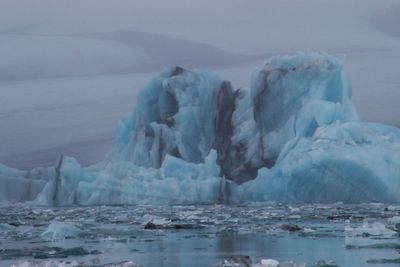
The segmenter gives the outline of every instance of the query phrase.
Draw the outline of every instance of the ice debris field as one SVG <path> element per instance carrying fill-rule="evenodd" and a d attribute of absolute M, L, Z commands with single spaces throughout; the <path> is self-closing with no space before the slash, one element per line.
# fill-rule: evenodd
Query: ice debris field
<path fill-rule="evenodd" d="M 167 69 L 150 81 L 140 94 L 134 111 L 120 122 L 111 148 L 102 162 L 88 167 L 83 167 L 73 158 L 62 155 L 54 168 L 36 168 L 30 171 L 23 171 L 0 165 L 0 203 L 5 204 L 20 202 L 42 205 L 156 204 L 206 204 L 223 203 L 234 204 L 271 201 L 285 203 L 325 203 L 400 202 L 400 129 L 376 123 L 361 122 L 351 100 L 351 85 L 342 70 L 342 61 L 331 56 L 317 53 L 272 57 L 253 76 L 250 87 L 237 89 L 230 82 L 222 80 L 215 73 L 198 70 L 188 70 L 178 67 Z"/>
<path fill-rule="evenodd" d="M 382 267 L 396 267 L 400 262 L 399 252 L 400 246 L 400 206 L 383 204 L 310 204 L 298 205 L 266 204 L 260 205 L 176 205 L 170 206 L 160 205 L 61 207 L 45 207 L 17 204 L 0 208 L 0 266 L 27 267 L 58 267 L 62 266 L 79 267 L 171 267 L 300 267 L 356 267 L 361 266 Z"/>

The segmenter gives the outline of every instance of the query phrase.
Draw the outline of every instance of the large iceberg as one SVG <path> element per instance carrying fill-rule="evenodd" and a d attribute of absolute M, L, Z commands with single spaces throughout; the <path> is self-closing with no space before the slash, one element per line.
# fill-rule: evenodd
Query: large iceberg
<path fill-rule="evenodd" d="M 212 149 L 217 150 L 217 161 L 221 168 L 221 176 L 239 183 L 255 178 L 258 169 L 265 166 L 272 167 L 286 142 L 295 137 L 311 137 L 318 127 L 335 123 L 357 120 L 357 115 L 350 100 L 351 88 L 341 69 L 341 64 L 334 57 L 315 55 L 300 55 L 296 57 L 275 57 L 268 61 L 258 74 L 249 90 L 244 89 L 234 90 L 229 82 L 220 80 L 214 73 L 195 71 L 187 71 L 178 67 L 166 71 L 150 82 L 140 95 L 135 111 L 122 122 L 119 128 L 111 150 L 106 159 L 106 163 L 128 161 L 140 166 L 159 168 L 167 154 L 195 163 L 203 162 Z"/>
<path fill-rule="evenodd" d="M 292 56 L 276 56 L 267 61 L 254 77 L 250 88 L 234 89 L 230 82 L 220 79 L 215 73 L 176 67 L 164 71 L 144 88 L 139 96 L 135 110 L 121 121 L 109 153 L 101 163 L 88 167 L 83 167 L 73 158 L 61 157 L 58 165 L 43 174 L 28 197 L 1 197 L 0 202 L 31 201 L 36 204 L 53 205 L 131 204 L 142 203 L 239 203 L 256 201 L 307 202 L 355 202 L 374 201 L 395 202 L 400 201 L 400 142 L 400 130 L 389 126 L 360 122 L 356 111 L 351 101 L 351 87 L 342 70 L 342 63 L 336 58 L 322 54 L 299 54 Z M 11 192 L 23 192 L 31 182 L 26 172 L 0 167 L 0 182 L 6 183 Z"/>

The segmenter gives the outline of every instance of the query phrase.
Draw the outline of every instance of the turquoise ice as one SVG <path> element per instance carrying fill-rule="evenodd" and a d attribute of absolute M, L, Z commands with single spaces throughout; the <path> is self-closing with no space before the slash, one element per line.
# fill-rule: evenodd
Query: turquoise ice
<path fill-rule="evenodd" d="M 165 70 L 143 89 L 133 112 L 120 122 L 111 149 L 102 162 L 90 167 L 82 167 L 74 158 L 62 157 L 58 167 L 27 172 L 0 167 L 1 203 L 29 201 L 36 204 L 53 205 L 78 205 L 161 203 L 179 204 L 196 203 L 238 203 L 271 201 L 292 203 L 335 202 L 355 203 L 364 202 L 400 202 L 400 138 L 400 130 L 386 125 L 361 122 L 351 100 L 351 85 L 342 70 L 342 62 L 331 56 L 317 53 L 273 57 L 264 64 L 253 78 L 250 88 L 235 89 L 231 83 L 224 81 L 212 72 L 184 69 L 177 67 Z M 19 194 L 28 190 L 30 194 Z"/>

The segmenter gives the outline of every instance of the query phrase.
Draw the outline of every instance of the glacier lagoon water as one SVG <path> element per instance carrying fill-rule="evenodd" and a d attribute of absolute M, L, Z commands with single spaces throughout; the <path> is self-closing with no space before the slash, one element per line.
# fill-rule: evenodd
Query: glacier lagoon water
<path fill-rule="evenodd" d="M 0 207 L 0 266 L 45 266 L 56 266 L 64 264 L 68 266 L 111 266 L 127 262 L 149 267 L 170 266 L 213 266 L 224 259 L 236 256 L 249 256 L 254 264 L 270 257 L 281 262 L 292 261 L 312 266 L 320 260 L 333 260 L 339 266 L 398 266 L 400 243 L 400 207 L 384 204 L 361 204 L 357 205 L 331 204 L 327 205 L 317 204 L 288 206 L 280 204 L 263 203 L 258 205 L 246 206 L 204 205 L 196 206 L 158 206 L 146 205 L 124 206 L 64 207 L 32 207 L 21 205 Z"/>

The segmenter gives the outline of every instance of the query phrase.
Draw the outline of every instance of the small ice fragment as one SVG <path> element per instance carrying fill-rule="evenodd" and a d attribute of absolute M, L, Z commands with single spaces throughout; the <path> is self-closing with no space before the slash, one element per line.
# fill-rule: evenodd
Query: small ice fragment
<path fill-rule="evenodd" d="M 316 267 L 338 267 L 338 265 L 332 260 L 319 260 L 315 266 Z"/>
<path fill-rule="evenodd" d="M 395 216 L 393 217 L 388 219 L 389 222 L 395 224 L 396 224 L 400 223 L 400 216 Z"/>
<path fill-rule="evenodd" d="M 261 262 L 261 266 L 264 267 L 278 267 L 279 265 L 279 261 L 278 261 L 274 259 L 262 259 Z"/>
<path fill-rule="evenodd" d="M 289 261 L 287 262 L 283 262 L 278 265 L 278 267 L 305 267 L 308 266 L 304 263 L 294 263 L 293 261 Z"/>
<path fill-rule="evenodd" d="M 242 256 L 238 255 L 240 256 L 231 256 L 231 257 L 218 262 L 213 266 L 215 267 L 253 267 L 252 262 L 249 256 Z"/>
<path fill-rule="evenodd" d="M 310 228 L 303 228 L 302 232 L 303 230 L 303 233 L 312 233 L 316 231 Z"/>
<path fill-rule="evenodd" d="M 137 267 L 141 266 L 131 261 L 126 261 L 128 262 L 124 262 L 117 265 L 114 266 L 116 267 Z"/>

